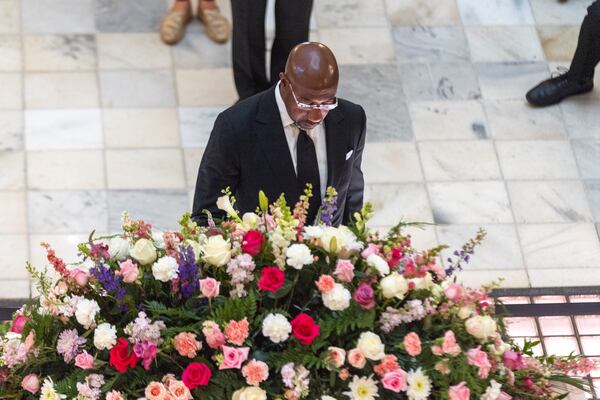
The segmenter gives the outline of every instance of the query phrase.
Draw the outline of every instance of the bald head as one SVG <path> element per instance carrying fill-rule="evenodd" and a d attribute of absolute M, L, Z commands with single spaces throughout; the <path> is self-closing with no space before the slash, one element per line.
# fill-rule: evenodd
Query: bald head
<path fill-rule="evenodd" d="M 320 43 L 314 42 L 306 42 L 295 46 L 289 54 L 285 70 L 285 74 L 292 83 L 312 91 L 320 91 L 332 89 L 337 89 L 339 74 L 337 62 L 331 50 L 326 46 Z"/>

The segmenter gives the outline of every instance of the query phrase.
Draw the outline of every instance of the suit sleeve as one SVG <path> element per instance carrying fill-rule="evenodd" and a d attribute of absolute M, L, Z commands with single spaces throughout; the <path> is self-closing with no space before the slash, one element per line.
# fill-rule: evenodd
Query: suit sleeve
<path fill-rule="evenodd" d="M 232 193 L 236 194 L 239 178 L 239 157 L 230 123 L 224 114 L 220 114 L 216 120 L 207 145 L 205 149 L 199 169 L 195 191 L 192 215 L 192 219 L 203 226 L 207 224 L 207 216 L 202 210 L 209 210 L 215 219 L 223 218 L 226 214 L 216 207 L 217 198 L 222 195 L 221 190 L 229 187 Z"/>
<path fill-rule="evenodd" d="M 361 106 L 362 125 L 355 152 L 356 153 L 352 170 L 352 174 L 346 197 L 346 201 L 343 218 L 343 224 L 347 224 L 352 220 L 354 212 L 360 212 L 363 205 L 364 181 L 363 173 L 361 167 L 363 151 L 365 146 L 366 128 L 366 115 L 363 108 Z"/>

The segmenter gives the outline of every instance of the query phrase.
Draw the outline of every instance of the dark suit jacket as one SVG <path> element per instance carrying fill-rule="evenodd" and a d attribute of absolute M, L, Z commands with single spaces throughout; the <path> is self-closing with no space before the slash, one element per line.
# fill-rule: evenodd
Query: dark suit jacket
<path fill-rule="evenodd" d="M 216 219 L 223 217 L 224 213 L 215 206 L 223 188 L 229 187 L 237 200 L 235 206 L 241 213 L 254 211 L 258 205 L 258 192 L 263 189 L 271 203 L 284 192 L 288 203 L 292 208 L 298 200 L 302 189 L 298 185 L 292 160 L 274 94 L 275 86 L 239 103 L 224 111 L 217 117 L 199 168 L 192 214 L 192 218 L 200 224 L 206 224 L 206 216 L 201 210 L 208 209 Z M 325 120 L 328 174 L 327 186 L 334 186 L 338 193 L 338 209 L 333 218 L 333 224 L 347 223 L 354 212 L 359 211 L 363 204 L 364 181 L 361 166 L 366 130 L 366 115 L 361 106 L 339 98 L 337 108 L 329 112 Z M 346 156 L 351 149 L 352 153 L 346 161 Z"/>

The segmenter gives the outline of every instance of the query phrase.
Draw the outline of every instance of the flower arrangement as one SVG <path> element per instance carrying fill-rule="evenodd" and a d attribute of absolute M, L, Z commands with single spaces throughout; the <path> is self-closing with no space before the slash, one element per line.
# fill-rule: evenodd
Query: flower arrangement
<path fill-rule="evenodd" d="M 491 287 L 473 290 L 456 283 L 453 274 L 468 258 L 485 234 L 481 232 L 442 266 L 439 256 L 443 246 L 423 251 L 414 250 L 400 223 L 384 237 L 365 226 L 373 210 L 367 204 L 350 226 L 333 227 L 327 213 L 334 209 L 336 192 L 330 188 L 317 225 L 304 225 L 310 193 L 310 187 L 292 209 L 282 196 L 271 205 L 261 192 L 258 212 L 239 215 L 234 208 L 235 200 L 227 192 L 217 203 L 229 217 L 200 228 L 185 214 L 177 231 L 158 232 L 150 225 L 123 215 L 123 232 L 110 237 L 93 237 L 79 246 L 81 261 L 67 266 L 47 244 L 43 244 L 54 275 L 27 267 L 37 282 L 39 297 L 24 305 L 0 331 L 0 391 L 2 399 L 91 400 L 149 399 L 319 400 L 428 399 L 458 400 L 559 399 L 552 381 L 566 382 L 584 389 L 584 384 L 568 373 L 589 371 L 595 366 L 573 357 L 533 357 L 529 344 L 520 349 L 506 339 L 501 318 L 494 315 L 494 304 L 488 296 Z"/>

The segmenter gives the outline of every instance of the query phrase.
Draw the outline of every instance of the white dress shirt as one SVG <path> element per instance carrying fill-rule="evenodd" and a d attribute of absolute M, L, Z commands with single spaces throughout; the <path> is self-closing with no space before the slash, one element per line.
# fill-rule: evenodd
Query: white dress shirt
<path fill-rule="evenodd" d="M 321 198 L 324 199 L 326 191 L 328 174 L 327 159 L 326 133 L 324 124 L 322 121 L 318 126 L 311 130 L 307 131 L 315 146 L 319 170 Z M 275 88 L 275 94 L 277 106 L 280 114 L 286 138 L 296 174 L 297 174 L 297 141 L 300 129 L 296 125 L 288 113 L 280 92 L 280 82 L 278 82 Z"/>

